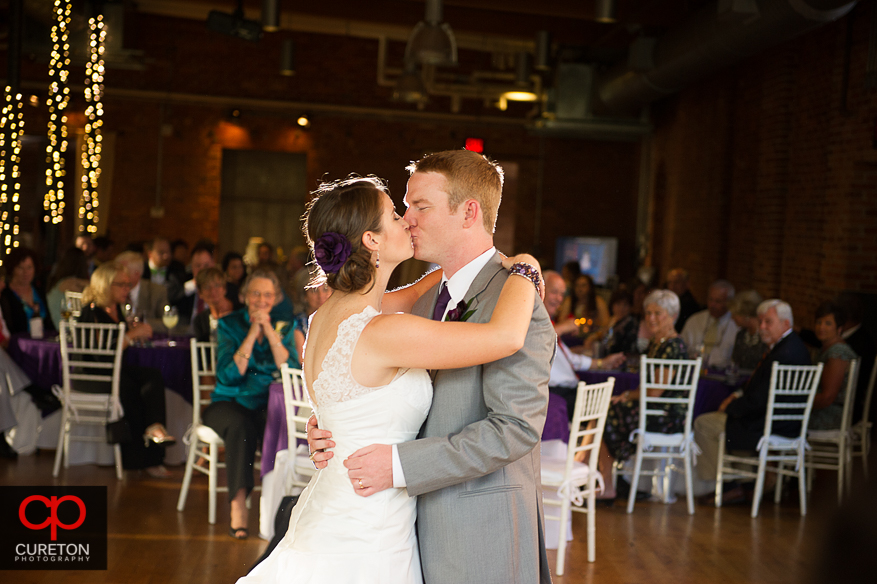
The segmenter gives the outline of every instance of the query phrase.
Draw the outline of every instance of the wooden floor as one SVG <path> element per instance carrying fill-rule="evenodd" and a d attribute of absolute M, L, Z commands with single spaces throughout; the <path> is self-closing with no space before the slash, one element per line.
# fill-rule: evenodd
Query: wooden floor
<path fill-rule="evenodd" d="M 687 515 L 683 499 L 672 505 L 648 502 L 638 503 L 633 515 L 626 514 L 620 501 L 614 508 L 597 508 L 597 561 L 591 565 L 586 561 L 585 514 L 574 513 L 573 531 L 577 539 L 569 545 L 565 575 L 553 581 L 564 584 L 665 583 L 708 582 L 712 584 L 735 583 L 796 583 L 809 581 L 809 574 L 823 547 L 823 527 L 836 510 L 834 475 L 818 475 L 808 517 L 801 518 L 794 497 L 778 506 L 768 501 L 757 519 L 750 519 L 748 505 L 716 509 L 699 505 L 694 516 Z M 175 511 L 183 469 L 175 468 L 171 480 L 155 480 L 135 472 L 126 472 L 124 481 L 116 481 L 113 468 L 90 466 L 70 467 L 55 481 L 51 475 L 53 451 L 0 462 L 0 485 L 107 485 L 109 500 L 108 570 L 104 572 L 80 572 L 32 571 L 0 572 L 0 581 L 18 584 L 35 583 L 96 583 L 165 584 L 234 583 L 262 553 L 267 543 L 255 537 L 239 542 L 227 536 L 228 510 L 226 497 L 221 493 L 217 526 L 207 524 L 206 477 L 195 477 L 185 513 Z M 249 525 L 251 533 L 257 532 L 257 513 L 253 511 Z M 548 552 L 553 571 L 556 552 Z"/>

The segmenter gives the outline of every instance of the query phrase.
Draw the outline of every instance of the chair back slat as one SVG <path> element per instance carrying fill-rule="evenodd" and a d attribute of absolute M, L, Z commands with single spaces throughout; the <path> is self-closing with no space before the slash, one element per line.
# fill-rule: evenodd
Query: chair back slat
<path fill-rule="evenodd" d="M 611 376 L 606 382 L 588 385 L 581 381 L 578 385 L 572 425 L 567 451 L 565 476 L 570 476 L 574 464 L 575 456 L 578 452 L 589 452 L 588 468 L 597 469 L 599 449 L 604 430 L 610 402 L 614 390 L 615 378 Z"/>
<path fill-rule="evenodd" d="M 859 359 L 852 359 L 849 363 L 847 373 L 847 382 L 844 397 L 844 405 L 841 420 L 841 432 L 847 433 L 852 425 L 852 421 L 854 406 L 857 391 L 861 360 Z"/>
<path fill-rule="evenodd" d="M 867 427 L 869 419 L 869 415 L 875 384 L 877 381 L 877 359 L 875 361 L 871 371 L 868 385 L 866 389 L 862 419 Z"/>
<path fill-rule="evenodd" d="M 297 439 L 307 440 L 307 421 L 311 414 L 311 406 L 307 399 L 302 379 L 302 370 L 290 367 L 285 362 L 281 367 L 281 377 L 283 388 L 286 414 L 289 449 L 294 450 Z"/>
<path fill-rule="evenodd" d="M 216 379 L 216 342 L 199 342 L 193 341 L 190 345 L 190 355 L 192 371 L 193 393 L 193 427 L 199 427 L 202 407 L 209 405 L 211 401 L 211 395 L 215 387 Z"/>
<path fill-rule="evenodd" d="M 59 326 L 62 363 L 62 379 L 65 395 L 74 390 L 73 381 L 90 381 L 105 382 L 110 385 L 110 395 L 114 403 L 118 405 L 119 385 L 125 327 L 124 321 L 116 324 L 82 323 L 62 321 Z M 120 410 L 113 414 L 120 414 Z"/>
<path fill-rule="evenodd" d="M 817 391 L 823 368 L 823 364 L 812 366 L 782 365 L 775 361 L 772 366 L 764 435 L 769 436 L 774 433 L 774 421 L 801 421 L 801 427 L 798 437 L 802 438 L 806 433 L 812 409 L 813 400 Z"/>
<path fill-rule="evenodd" d="M 642 355 L 640 369 L 640 411 L 639 429 L 640 433 L 645 433 L 649 417 L 666 415 L 666 410 L 658 404 L 681 404 L 685 406 L 685 414 L 684 431 L 686 435 L 690 433 L 695 400 L 702 362 L 701 358 L 693 360 L 654 359 Z M 648 389 L 658 389 L 664 392 L 661 396 L 653 397 L 648 395 Z"/>

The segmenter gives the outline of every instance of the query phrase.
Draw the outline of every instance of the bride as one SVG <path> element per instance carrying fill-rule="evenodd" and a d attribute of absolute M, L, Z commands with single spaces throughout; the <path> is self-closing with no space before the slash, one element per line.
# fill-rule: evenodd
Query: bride
<path fill-rule="evenodd" d="M 531 315 L 538 275 L 508 279 L 489 323 L 437 322 L 407 314 L 419 296 L 439 281 L 438 271 L 407 288 L 384 294 L 391 274 L 398 264 L 414 255 L 407 222 L 397 214 L 383 184 L 377 178 L 356 178 L 323 185 L 316 193 L 305 217 L 305 234 L 334 294 L 312 317 L 303 358 L 305 384 L 321 428 L 332 430 L 336 456 L 313 477 L 293 510 L 288 531 L 273 553 L 238 584 L 253 584 L 265 582 L 422 583 L 415 527 L 416 501 L 403 489 L 388 489 L 369 497 L 358 496 L 354 490 L 369 488 L 361 480 L 352 484 L 342 463 L 352 452 L 374 443 L 392 444 L 415 439 L 431 405 L 432 387 L 428 369 L 450 369 L 473 366 L 507 357 L 523 347 Z M 537 273 L 519 262 L 536 263 L 532 256 L 517 256 L 502 263 L 513 273 Z M 465 320 L 465 314 L 456 314 L 456 320 Z"/>

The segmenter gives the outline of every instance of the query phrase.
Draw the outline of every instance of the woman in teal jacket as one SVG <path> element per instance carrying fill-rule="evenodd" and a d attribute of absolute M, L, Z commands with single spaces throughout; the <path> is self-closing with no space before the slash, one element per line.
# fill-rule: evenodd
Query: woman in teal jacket
<path fill-rule="evenodd" d="M 264 432 L 270 383 L 280 380 L 279 370 L 283 362 L 294 368 L 300 368 L 300 359 L 295 347 L 293 322 L 271 321 L 270 310 L 282 299 L 282 291 L 277 276 L 271 270 L 257 269 L 248 277 L 241 291 L 245 307 L 220 319 L 218 324 L 217 367 L 216 386 L 212 396 L 212 402 L 203 413 L 204 423 L 216 431 L 225 443 L 225 455 L 231 511 L 230 535 L 238 539 L 248 538 L 246 498 L 254 487 L 253 468 L 257 446 Z"/>

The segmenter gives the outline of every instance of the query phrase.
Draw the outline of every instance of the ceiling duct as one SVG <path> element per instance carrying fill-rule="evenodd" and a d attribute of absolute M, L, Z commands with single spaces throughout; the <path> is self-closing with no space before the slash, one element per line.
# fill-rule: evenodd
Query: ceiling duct
<path fill-rule="evenodd" d="M 764 0 L 756 3 L 738 0 L 721 0 L 701 10 L 686 22 L 665 34 L 654 44 L 651 70 L 643 71 L 627 62 L 611 70 L 599 81 L 597 91 L 599 101 L 609 111 L 636 115 L 641 108 L 652 101 L 676 92 L 693 82 L 718 70 L 846 15 L 858 0 Z M 638 58 L 640 66 L 644 59 Z"/>
<path fill-rule="evenodd" d="M 562 62 L 557 65 L 555 86 L 549 90 L 549 98 L 545 114 L 542 118 L 535 120 L 532 129 L 537 134 L 574 138 L 583 138 L 599 140 L 637 140 L 652 130 L 651 126 L 644 121 L 628 119 L 614 119 L 594 115 L 591 108 L 594 82 L 594 66 L 589 64 Z"/>

